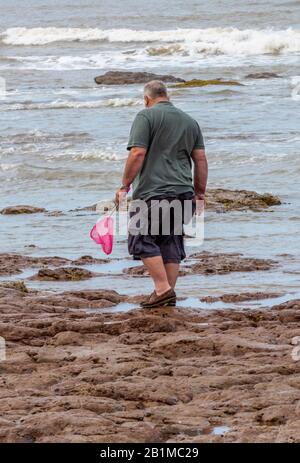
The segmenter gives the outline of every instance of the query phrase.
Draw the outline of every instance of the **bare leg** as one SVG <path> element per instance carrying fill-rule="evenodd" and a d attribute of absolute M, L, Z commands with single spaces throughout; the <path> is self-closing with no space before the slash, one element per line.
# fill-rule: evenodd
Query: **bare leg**
<path fill-rule="evenodd" d="M 149 272 L 154 282 L 156 294 L 159 296 L 164 293 L 170 289 L 170 285 L 168 279 L 165 267 L 161 256 L 157 256 L 153 257 L 150 257 L 142 259 L 144 264 Z"/>
<path fill-rule="evenodd" d="M 166 270 L 168 281 L 170 286 L 174 289 L 175 287 L 179 271 L 179 264 L 177 263 L 165 263 L 164 265 Z"/>

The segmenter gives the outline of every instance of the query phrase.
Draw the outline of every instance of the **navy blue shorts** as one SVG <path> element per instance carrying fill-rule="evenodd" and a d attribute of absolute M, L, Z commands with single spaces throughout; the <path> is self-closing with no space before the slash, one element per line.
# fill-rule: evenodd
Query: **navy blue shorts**
<path fill-rule="evenodd" d="M 150 257 L 161 256 L 164 263 L 180 263 L 186 256 L 183 237 L 184 235 L 183 227 L 185 215 L 185 200 L 192 200 L 194 196 L 190 193 L 186 193 L 175 197 L 154 197 L 146 201 L 146 213 L 148 216 L 147 230 L 137 234 L 131 234 L 129 226 L 128 241 L 128 247 L 129 253 L 136 260 Z M 162 227 L 163 212 L 159 209 L 158 224 L 158 234 L 151 234 L 153 218 L 151 214 L 151 209 L 153 209 L 153 200 L 167 200 L 170 204 L 174 199 L 178 199 L 181 203 L 182 213 L 179 219 L 180 223 L 175 221 L 175 213 L 173 208 L 170 209 L 170 227 L 167 234 L 164 234 Z M 191 215 L 195 213 L 195 205 L 192 201 Z M 135 213 L 130 212 L 130 217 L 133 218 Z"/>

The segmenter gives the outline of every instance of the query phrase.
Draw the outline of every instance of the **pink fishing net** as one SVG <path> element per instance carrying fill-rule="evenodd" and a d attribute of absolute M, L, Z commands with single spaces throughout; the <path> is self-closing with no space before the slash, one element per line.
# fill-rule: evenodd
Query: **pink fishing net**
<path fill-rule="evenodd" d="M 113 248 L 114 226 L 114 221 L 111 216 L 107 216 L 102 218 L 98 220 L 90 232 L 90 236 L 97 244 L 101 245 L 102 249 L 107 255 L 111 253 Z"/>

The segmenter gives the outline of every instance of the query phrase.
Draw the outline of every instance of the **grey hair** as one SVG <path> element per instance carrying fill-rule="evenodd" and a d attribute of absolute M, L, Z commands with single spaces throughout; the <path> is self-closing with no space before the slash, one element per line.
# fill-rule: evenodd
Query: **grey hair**
<path fill-rule="evenodd" d="M 145 85 L 144 90 L 144 95 L 150 97 L 148 98 L 154 99 L 162 97 L 168 97 L 168 94 L 166 85 L 162 81 L 158 80 L 152 80 Z"/>

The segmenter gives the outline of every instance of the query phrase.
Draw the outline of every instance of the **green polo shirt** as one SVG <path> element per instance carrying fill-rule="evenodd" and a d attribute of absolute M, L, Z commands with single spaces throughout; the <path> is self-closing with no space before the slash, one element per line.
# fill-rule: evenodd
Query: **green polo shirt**
<path fill-rule="evenodd" d="M 168 101 L 161 101 L 151 108 L 140 111 L 135 118 L 131 130 L 127 149 L 129 150 L 133 147 L 142 147 L 148 149 L 141 169 L 133 184 L 133 199 L 140 199 L 147 200 L 155 196 L 175 197 L 183 193 L 194 192 L 192 173 L 191 153 L 195 149 L 204 149 L 204 144 L 202 134 L 198 123 L 191 117 Z"/>

